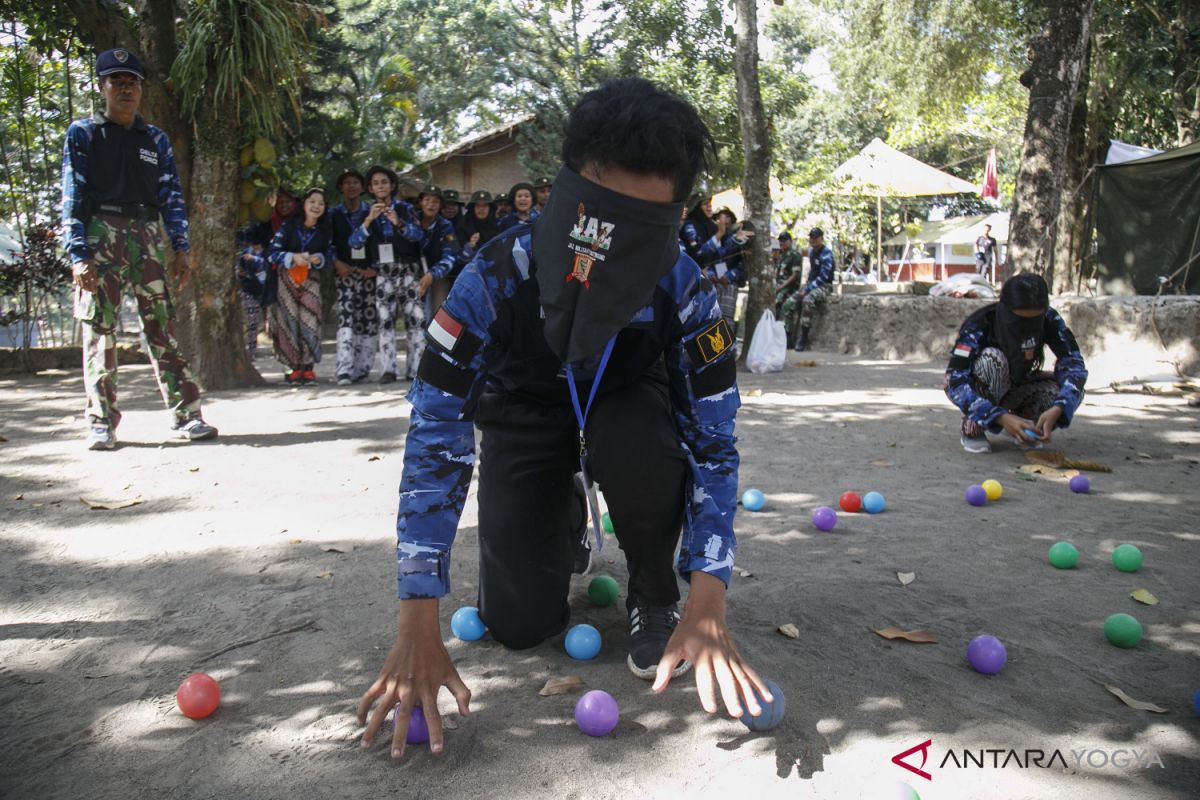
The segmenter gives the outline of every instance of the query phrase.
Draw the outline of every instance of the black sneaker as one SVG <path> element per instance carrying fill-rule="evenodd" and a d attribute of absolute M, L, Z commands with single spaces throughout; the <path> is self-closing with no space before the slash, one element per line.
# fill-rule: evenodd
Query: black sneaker
<path fill-rule="evenodd" d="M 570 533 L 574 550 L 574 560 L 572 573 L 578 575 L 587 575 L 592 569 L 592 555 L 588 517 L 588 502 L 581 475 L 578 472 L 575 476 L 574 487 L 576 506 L 572 513 Z"/>
<path fill-rule="evenodd" d="M 390 384 L 396 382 L 396 377 L 395 373 L 391 372 L 384 372 L 380 377 L 378 383 L 382 385 Z"/>
<path fill-rule="evenodd" d="M 645 680 L 653 680 L 668 643 L 680 620 L 677 605 L 661 607 L 635 604 L 629 607 L 630 633 L 630 643 L 627 664 L 635 676 Z M 671 677 L 678 677 L 691 669 L 691 663 L 685 660 L 676 665 L 672 671 Z"/>

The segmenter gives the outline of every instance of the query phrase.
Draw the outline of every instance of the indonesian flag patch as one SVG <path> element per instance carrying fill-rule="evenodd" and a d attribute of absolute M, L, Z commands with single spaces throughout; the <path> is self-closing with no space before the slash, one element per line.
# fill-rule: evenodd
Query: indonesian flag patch
<path fill-rule="evenodd" d="M 966 358 L 971 356 L 972 348 L 968 345 L 963 343 L 957 343 L 953 351 L 953 356 Z"/>
<path fill-rule="evenodd" d="M 451 316 L 443 307 L 438 310 L 428 328 L 429 336 L 447 352 L 452 352 L 457 344 L 463 332 L 463 324 Z"/>

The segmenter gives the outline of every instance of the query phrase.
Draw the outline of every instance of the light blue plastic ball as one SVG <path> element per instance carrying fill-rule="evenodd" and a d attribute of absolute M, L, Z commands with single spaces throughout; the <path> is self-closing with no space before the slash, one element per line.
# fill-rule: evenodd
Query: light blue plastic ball
<path fill-rule="evenodd" d="M 742 505 L 748 511 L 759 511 L 765 506 L 765 496 L 760 490 L 754 489 L 747 489 L 742 496 Z"/>
<path fill-rule="evenodd" d="M 566 635 L 564 644 L 567 654 L 577 660 L 589 660 L 596 657 L 601 647 L 601 635 L 595 627 L 587 624 L 577 624 L 570 629 Z"/>
<path fill-rule="evenodd" d="M 739 698 L 743 709 L 743 715 L 739 718 L 749 729 L 756 732 L 769 730 L 775 727 L 783 720 L 785 713 L 785 697 L 778 685 L 769 679 L 764 680 L 774 699 L 771 703 L 766 702 L 756 689 L 755 696 L 762 710 L 759 716 L 752 716 L 744 698 Z"/>
<path fill-rule="evenodd" d="M 477 641 L 484 635 L 486 628 L 479 615 L 478 608 L 471 606 L 459 608 L 451 617 L 451 631 L 458 639 L 466 641 Z"/>
<path fill-rule="evenodd" d="M 869 513 L 874 514 L 881 513 L 885 507 L 885 500 L 883 495 L 878 492 L 873 491 L 867 493 L 863 498 L 863 508 Z"/>

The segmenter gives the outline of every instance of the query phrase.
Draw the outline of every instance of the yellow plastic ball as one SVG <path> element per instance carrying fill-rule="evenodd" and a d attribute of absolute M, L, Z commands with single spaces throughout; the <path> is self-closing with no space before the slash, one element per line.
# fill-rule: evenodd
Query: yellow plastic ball
<path fill-rule="evenodd" d="M 989 479 L 980 484 L 985 491 L 989 501 L 994 501 L 999 499 L 1003 493 L 1003 487 L 999 482 L 993 479 Z"/>

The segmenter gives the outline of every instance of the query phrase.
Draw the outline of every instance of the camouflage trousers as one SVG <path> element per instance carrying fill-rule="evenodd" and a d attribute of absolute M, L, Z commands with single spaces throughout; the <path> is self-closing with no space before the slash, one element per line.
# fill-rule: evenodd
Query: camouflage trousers
<path fill-rule="evenodd" d="M 177 423 L 200 416 L 200 392 L 177 345 L 173 325 L 174 310 L 165 281 L 163 260 L 164 254 L 159 226 L 155 223 L 104 215 L 92 217 L 87 226 L 87 240 L 98 266 L 98 284 L 95 292 L 87 292 L 77 287 L 75 293 L 75 317 L 80 320 L 82 329 L 84 382 L 87 399 L 86 414 L 90 422 L 107 422 L 114 430 L 122 418 L 117 401 L 117 361 L 115 332 L 125 289 L 130 289 L 136 302 L 141 328 L 161 394 Z"/>
<path fill-rule="evenodd" d="M 784 302 L 781 313 L 786 329 L 790 332 L 793 326 L 792 320 L 794 319 L 797 306 L 799 306 L 799 322 L 802 329 L 811 326 L 816 309 L 823 306 L 831 293 L 830 286 L 822 285 L 814 288 L 807 293 L 802 295 L 800 291 L 795 292 Z"/>

